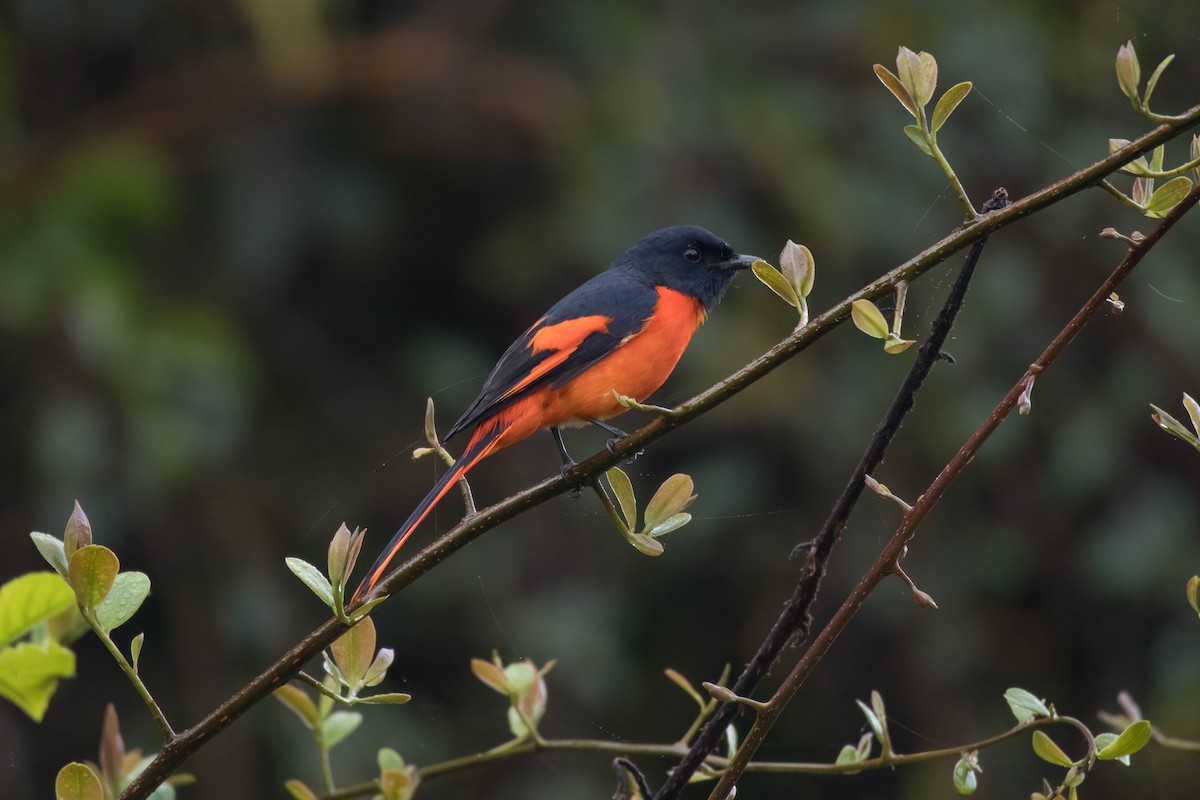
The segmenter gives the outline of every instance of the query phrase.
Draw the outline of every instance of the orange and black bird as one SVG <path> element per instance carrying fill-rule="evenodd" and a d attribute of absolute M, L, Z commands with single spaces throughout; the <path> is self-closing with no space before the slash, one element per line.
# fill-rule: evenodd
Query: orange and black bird
<path fill-rule="evenodd" d="M 594 423 L 617 437 L 624 433 L 604 422 L 624 411 L 614 392 L 642 401 L 665 382 L 708 312 L 717 304 L 738 270 L 750 267 L 756 257 L 737 254 L 728 243 L 701 227 L 675 226 L 653 232 L 622 253 L 605 272 L 593 277 L 550 308 L 507 349 L 486 380 L 478 397 L 447 433 L 446 440 L 473 426 L 474 431 L 457 463 L 442 476 L 389 542 L 354 594 L 354 600 L 370 592 L 381 579 L 396 552 L 457 480 L 487 456 L 548 427 L 567 467 L 573 464 L 564 447 L 560 427 Z"/>

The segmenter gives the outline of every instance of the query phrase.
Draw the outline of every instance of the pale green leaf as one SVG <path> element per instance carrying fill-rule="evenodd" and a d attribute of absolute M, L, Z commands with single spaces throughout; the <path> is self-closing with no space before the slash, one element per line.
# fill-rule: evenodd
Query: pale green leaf
<path fill-rule="evenodd" d="M 900 46 L 897 58 L 897 75 L 900 81 L 918 108 L 923 107 L 928 101 L 932 91 L 925 73 L 925 64 L 919 54 L 906 47 Z"/>
<path fill-rule="evenodd" d="M 956 790 L 960 795 L 971 795 L 976 791 L 978 783 L 977 774 L 968 760 L 964 758 L 960 758 L 956 763 L 953 772 L 953 783 Z"/>
<path fill-rule="evenodd" d="M 30 536 L 39 552 L 54 570 L 65 579 L 68 577 L 68 565 L 63 542 L 59 539 L 49 534 L 38 532 L 31 532 Z"/>
<path fill-rule="evenodd" d="M 273 695 L 277 700 L 294 712 L 307 728 L 312 729 L 318 724 L 319 714 L 316 706 L 308 692 L 288 682 L 274 690 Z"/>
<path fill-rule="evenodd" d="M 779 255 L 780 271 L 799 296 L 806 297 L 810 294 L 815 280 L 815 262 L 810 249 L 789 239 Z"/>
<path fill-rule="evenodd" d="M 1200 615 L 1200 576 L 1193 575 L 1188 581 L 1185 588 L 1185 592 L 1188 602 L 1196 613 Z"/>
<path fill-rule="evenodd" d="M 470 661 L 473 674 L 483 683 L 502 695 L 508 695 L 514 690 L 510 685 L 503 669 L 491 662 L 476 658 Z"/>
<path fill-rule="evenodd" d="M 383 747 L 378 751 L 377 758 L 377 762 L 381 771 L 393 771 L 400 772 L 406 770 L 406 765 L 404 760 L 393 748 Z"/>
<path fill-rule="evenodd" d="M 682 527 L 690 522 L 692 518 L 691 514 L 685 512 L 675 514 L 665 520 L 646 532 L 647 535 L 657 538 L 672 532 Z"/>
<path fill-rule="evenodd" d="M 359 688 L 374 659 L 376 642 L 376 633 L 373 621 L 368 617 L 360 621 L 336 639 L 330 646 L 333 659 L 348 687 L 355 689 Z"/>
<path fill-rule="evenodd" d="M 840 751 L 835 761 L 835 765 L 845 765 L 857 763 L 859 761 L 857 749 L 854 746 L 847 744 Z"/>
<path fill-rule="evenodd" d="M 648 535 L 641 533 L 629 533 L 627 538 L 631 545 L 644 555 L 654 557 L 661 555 L 664 551 L 663 545 L 656 539 Z"/>
<path fill-rule="evenodd" d="M 347 563 L 351 542 L 352 535 L 344 522 L 340 526 L 331 540 L 328 550 L 327 557 L 328 576 L 332 584 L 339 584 L 348 571 Z"/>
<path fill-rule="evenodd" d="M 1152 419 L 1157 425 L 1165 431 L 1189 443 L 1196 444 L 1197 439 L 1196 435 L 1166 411 L 1151 403 L 1150 406 L 1153 410 Z"/>
<path fill-rule="evenodd" d="M 370 704 L 403 704 L 409 702 L 412 698 L 411 694 L 403 693 L 382 693 L 358 698 L 358 702 Z"/>
<path fill-rule="evenodd" d="M 59 679 L 73 676 L 75 672 L 75 657 L 72 651 L 53 641 L 47 641 L 36 644 L 24 642 L 0 649 L 0 694 L 20 708 L 36 722 L 40 722 L 56 689 Z"/>
<path fill-rule="evenodd" d="M 889 333 L 889 327 L 882 314 L 872 301 L 864 299 L 853 301 L 851 311 L 852 321 L 858 329 L 875 338 L 886 339 Z"/>
<path fill-rule="evenodd" d="M 860 700 L 855 701 L 867 719 L 868 726 L 874 734 L 877 740 L 881 742 L 885 742 L 885 731 L 880 719 L 873 710 Z"/>
<path fill-rule="evenodd" d="M 1039 717 L 1047 717 L 1051 714 L 1043 701 L 1024 689 L 1013 687 L 1005 692 L 1004 697 L 1019 724 L 1025 724 Z"/>
<path fill-rule="evenodd" d="M 69 579 L 78 603 L 82 609 L 89 612 L 95 609 L 108 594 L 119 572 L 119 560 L 112 551 L 101 545 L 87 545 L 76 550 L 69 558 Z"/>
<path fill-rule="evenodd" d="M 697 704 L 703 708 L 705 704 L 704 700 L 689 680 L 679 672 L 671 668 L 668 668 L 663 671 L 667 677 L 693 699 Z"/>
<path fill-rule="evenodd" d="M 971 91 L 973 87 L 972 81 L 964 81 L 953 86 L 944 93 L 936 104 L 931 121 L 931 130 L 935 133 L 942 127 L 950 116 Z"/>
<path fill-rule="evenodd" d="M 630 480 L 625 472 L 615 466 L 606 471 L 606 478 L 616 497 L 623 517 L 628 530 L 635 530 L 637 526 L 637 507 L 635 494 Z"/>
<path fill-rule="evenodd" d="M 51 572 L 32 572 L 12 579 L 0 587 L 0 646 L 8 644 L 22 636 L 38 623 L 63 612 L 75 604 L 75 596 L 71 589 L 58 574 Z"/>
<path fill-rule="evenodd" d="M 891 354 L 899 354 L 904 352 L 914 344 L 916 340 L 909 340 L 900 338 L 890 333 L 886 338 L 883 346 L 886 353 Z"/>
<path fill-rule="evenodd" d="M 921 151 L 927 155 L 932 156 L 932 149 L 925 133 L 915 125 L 911 124 L 904 127 L 903 131 L 906 135 Z"/>
<path fill-rule="evenodd" d="M 762 260 L 757 260 L 751 264 L 751 269 L 756 278 L 782 299 L 790 305 L 798 308 L 800 301 L 794 288 L 779 270 Z"/>
<path fill-rule="evenodd" d="M 56 800 L 104 800 L 105 795 L 100 778 L 87 765 L 77 762 L 72 762 L 63 767 L 57 774 L 55 782 L 55 794 Z"/>
<path fill-rule="evenodd" d="M 1140 720 L 1131 724 L 1118 736 L 1116 740 L 1099 749 L 1097 755 L 1100 759 L 1111 760 L 1128 756 L 1142 749 L 1150 740 L 1152 733 L 1151 723 L 1146 720 Z"/>
<path fill-rule="evenodd" d="M 1188 414 L 1193 430 L 1200 436 L 1200 404 L 1187 393 L 1183 393 L 1182 402 Z"/>
<path fill-rule="evenodd" d="M 295 800 L 317 800 L 317 795 L 304 783 L 298 779 L 289 779 L 284 784 L 285 788 Z"/>
<path fill-rule="evenodd" d="M 1138 88 L 1140 81 L 1140 67 L 1132 42 L 1128 42 L 1119 48 L 1116 60 L 1116 71 L 1119 85 L 1121 90 L 1132 102 L 1136 103 L 1138 99 Z"/>
<path fill-rule="evenodd" d="M 1049 763 L 1062 767 L 1071 767 L 1074 763 L 1049 736 L 1040 730 L 1034 730 L 1032 737 L 1032 744 L 1034 752 L 1040 758 Z"/>
<path fill-rule="evenodd" d="M 144 641 L 144 633 L 138 633 L 132 640 L 130 645 L 131 655 L 131 663 L 136 674 L 138 670 L 138 664 Z"/>
<path fill-rule="evenodd" d="M 351 734 L 362 723 L 362 716 L 359 712 L 338 711 L 329 715 L 322 724 L 322 734 L 327 747 L 332 748 Z"/>
<path fill-rule="evenodd" d="M 145 600 L 150 590 L 150 580 L 146 574 L 138 571 L 118 573 L 105 599 L 95 608 L 95 618 L 101 629 L 107 633 L 122 625 L 131 618 Z"/>
<path fill-rule="evenodd" d="M 881 64 L 874 64 L 873 70 L 878 78 L 912 116 L 917 117 L 917 107 L 912 97 L 896 75 Z"/>
<path fill-rule="evenodd" d="M 648 503 L 645 512 L 645 528 L 649 534 L 669 519 L 683 510 L 695 500 L 693 479 L 688 475 L 680 473 L 671 476 L 661 484 Z"/>
<path fill-rule="evenodd" d="M 286 557 L 285 562 L 290 570 L 315 594 L 332 610 L 334 604 L 331 584 L 328 580 L 316 567 L 297 557 Z"/>
<path fill-rule="evenodd" d="M 367 687 L 372 687 L 378 685 L 385 677 L 388 669 L 393 662 L 394 658 L 394 650 L 391 648 L 381 648 L 378 652 L 365 674 L 363 678 L 363 685 Z"/>
<path fill-rule="evenodd" d="M 1191 179 L 1185 176 L 1176 176 L 1155 190 L 1145 205 L 1145 216 L 1153 218 L 1162 218 L 1190 192 L 1192 185 Z"/>

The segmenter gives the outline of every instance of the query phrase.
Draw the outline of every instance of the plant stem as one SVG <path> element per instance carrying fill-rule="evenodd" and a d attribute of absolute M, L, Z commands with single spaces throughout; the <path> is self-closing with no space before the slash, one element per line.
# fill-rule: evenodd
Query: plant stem
<path fill-rule="evenodd" d="M 330 749 L 327 745 L 322 725 L 317 724 L 314 728 L 314 736 L 318 748 L 321 771 L 324 790 L 327 795 L 336 791 L 332 770 L 330 756 Z"/>
<path fill-rule="evenodd" d="M 964 211 L 964 221 L 968 224 L 980 218 L 963 186 L 953 169 L 938 146 L 934 135 L 928 135 L 928 141 L 932 155 L 945 174 Z"/>
<path fill-rule="evenodd" d="M 132 665 L 112 640 L 107 632 L 102 629 L 90 613 L 82 613 L 82 616 L 116 661 L 121 669 L 131 682 L 146 706 L 161 732 L 166 743 L 172 740 L 176 735 L 165 715 Z"/>

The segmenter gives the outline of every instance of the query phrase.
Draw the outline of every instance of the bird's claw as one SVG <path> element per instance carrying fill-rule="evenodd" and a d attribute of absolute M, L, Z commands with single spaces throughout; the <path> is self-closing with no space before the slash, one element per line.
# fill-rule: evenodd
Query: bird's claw
<path fill-rule="evenodd" d="M 560 475 L 564 480 L 571 481 L 570 471 L 576 467 L 577 463 L 572 460 L 564 462 L 560 468 Z M 569 496 L 575 500 L 581 497 L 583 484 L 582 482 L 573 482 Z"/>
<path fill-rule="evenodd" d="M 620 437 L 614 437 L 609 439 L 605 442 L 605 446 L 610 455 L 619 456 L 615 446 Z M 628 457 L 623 459 L 623 463 L 628 465 L 634 463 L 640 456 L 644 454 L 644 450 L 638 450 Z"/>

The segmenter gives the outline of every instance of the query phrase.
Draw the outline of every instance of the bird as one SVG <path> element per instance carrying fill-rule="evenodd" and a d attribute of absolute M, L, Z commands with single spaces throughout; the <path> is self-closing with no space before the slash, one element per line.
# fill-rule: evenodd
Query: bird
<path fill-rule="evenodd" d="M 737 254 L 727 242 L 700 226 L 677 225 L 652 232 L 627 249 L 603 272 L 596 275 L 558 301 L 511 344 L 488 375 L 477 398 L 447 432 L 445 441 L 470 428 L 474 429 L 459 459 L 435 484 L 381 552 L 351 598 L 353 602 L 373 592 L 399 549 L 455 482 L 484 459 L 542 429 L 550 429 L 563 461 L 563 471 L 574 465 L 564 445 L 560 428 L 596 424 L 617 438 L 625 433 L 606 422 L 626 410 L 616 394 L 643 401 L 669 377 L 695 332 L 722 297 L 738 271 L 748 268 L 758 257 Z"/>

